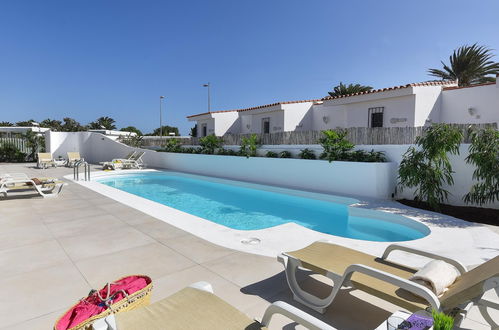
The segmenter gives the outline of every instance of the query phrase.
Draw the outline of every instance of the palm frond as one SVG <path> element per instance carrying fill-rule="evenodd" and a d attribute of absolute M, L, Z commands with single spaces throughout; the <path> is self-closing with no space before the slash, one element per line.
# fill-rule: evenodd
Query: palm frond
<path fill-rule="evenodd" d="M 471 46 L 465 45 L 458 48 L 449 57 L 449 66 L 442 61 L 443 70 L 435 69 L 429 69 L 428 73 L 432 76 L 438 77 L 442 79 L 447 79 L 458 80 L 459 86 L 466 86 L 491 81 L 495 75 L 499 74 L 499 63 L 492 60 L 494 56 L 491 49 L 484 46 L 480 46 L 475 43 Z"/>

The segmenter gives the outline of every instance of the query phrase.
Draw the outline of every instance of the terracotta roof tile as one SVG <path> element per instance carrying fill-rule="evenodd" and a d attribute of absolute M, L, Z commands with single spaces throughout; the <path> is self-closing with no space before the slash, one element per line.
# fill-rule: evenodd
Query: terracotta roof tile
<path fill-rule="evenodd" d="M 328 100 L 337 99 L 355 96 L 382 92 L 401 89 L 412 87 L 431 86 L 443 86 L 447 85 L 456 84 L 456 81 L 444 80 L 438 81 L 431 81 L 415 83 L 412 83 L 404 85 L 390 87 L 378 89 L 374 89 L 369 91 L 350 94 L 338 96 L 328 96 L 323 98 L 322 100 Z"/>
<path fill-rule="evenodd" d="M 369 91 L 339 96 L 333 97 L 330 96 L 319 99 L 293 101 L 279 102 L 258 106 L 240 109 L 214 111 L 208 112 L 187 116 L 187 118 L 197 117 L 198 116 L 216 113 L 231 112 L 240 112 L 259 109 L 265 108 L 278 105 L 300 103 L 311 102 L 315 102 L 325 100 L 337 99 L 360 95 L 377 93 L 387 91 L 400 89 L 412 87 L 429 86 L 442 86 L 456 84 L 456 81 L 442 80 L 440 81 L 431 81 L 415 83 L 379 89 Z M 450 86 L 447 88 L 451 88 Z"/>
<path fill-rule="evenodd" d="M 487 82 L 489 83 L 476 84 L 468 86 L 452 86 L 444 87 L 443 90 L 451 90 L 458 89 L 469 88 L 485 86 L 490 85 L 494 85 L 497 83 L 495 82 Z"/>
<path fill-rule="evenodd" d="M 240 112 L 259 109 L 265 108 L 278 105 L 289 104 L 299 103 L 314 102 L 321 101 L 321 99 L 313 99 L 311 100 L 303 100 L 293 101 L 277 102 L 275 103 L 258 106 L 240 109 L 226 110 L 214 111 L 198 114 L 187 116 L 187 118 L 190 118 L 203 115 L 215 113 L 230 112 Z"/>

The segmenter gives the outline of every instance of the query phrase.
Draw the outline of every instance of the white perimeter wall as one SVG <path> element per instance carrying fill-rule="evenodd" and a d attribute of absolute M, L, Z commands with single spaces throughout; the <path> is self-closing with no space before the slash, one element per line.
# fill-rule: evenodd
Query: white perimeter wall
<path fill-rule="evenodd" d="M 442 94 L 442 104 L 441 121 L 448 123 L 493 123 L 495 122 L 499 124 L 499 83 L 476 87 L 455 89 L 453 90 L 444 90 Z M 467 110 L 471 107 L 476 110 L 476 114 L 472 116 Z"/>
<path fill-rule="evenodd" d="M 376 198 L 390 198 L 393 191 L 394 185 L 391 174 L 393 170 L 393 163 L 363 163 L 337 162 L 329 163 L 325 161 L 293 159 L 265 158 L 257 157 L 250 158 L 233 156 L 200 155 L 192 154 L 166 153 L 163 156 L 165 160 L 164 164 L 167 169 L 211 176 L 284 187 L 339 195 L 358 196 Z"/>
<path fill-rule="evenodd" d="M 395 189 L 398 167 L 403 155 L 411 145 L 358 145 L 356 149 L 384 151 L 390 163 L 372 163 L 330 162 L 315 160 L 259 158 L 248 158 L 244 157 L 165 153 L 144 149 L 145 153 L 143 158 L 148 167 L 160 168 L 226 178 L 335 194 L 381 198 L 390 198 Z M 136 148 L 129 147 L 99 133 L 79 132 L 75 133 L 49 132 L 47 136 L 47 149 L 56 157 L 70 151 L 78 151 L 89 163 L 97 163 L 123 157 Z M 473 167 L 464 161 L 468 154 L 468 143 L 460 146 L 460 155 L 449 157 L 454 171 L 454 185 L 446 188 L 450 191 L 449 204 L 464 205 L 462 198 L 470 189 L 473 182 L 472 177 Z M 291 145 L 287 146 L 262 146 L 258 153 L 263 154 L 269 150 L 277 152 L 287 150 L 296 155 L 304 148 L 313 149 L 318 156 L 322 151 L 322 147 L 318 145 Z M 414 199 L 413 189 L 407 189 L 397 194 L 397 198 Z M 499 209 L 499 202 L 483 206 Z"/>
<path fill-rule="evenodd" d="M 454 172 L 454 185 L 450 187 L 444 186 L 445 189 L 451 192 L 448 200 L 448 204 L 465 206 L 466 204 L 462 201 L 462 197 L 468 192 L 473 184 L 472 175 L 474 167 L 466 163 L 465 159 L 469 154 L 468 149 L 470 144 L 462 144 L 460 147 L 460 155 L 450 155 L 449 158 Z M 390 182 L 397 182 L 398 168 L 403 158 L 403 155 L 411 145 L 357 145 L 354 150 L 377 151 L 383 151 L 388 161 L 394 164 L 393 169 L 390 174 Z M 268 150 L 278 153 L 285 150 L 290 151 L 294 157 L 298 157 L 301 150 L 307 148 L 313 151 L 318 158 L 324 149 L 319 145 L 262 145 L 258 151 L 259 155 L 264 156 Z M 402 192 L 398 189 L 396 196 L 398 198 L 414 199 L 414 189 L 405 188 Z M 484 207 L 499 208 L 499 203 L 489 205 L 484 205 Z M 239 146 L 225 146 L 226 149 L 238 150 Z"/>

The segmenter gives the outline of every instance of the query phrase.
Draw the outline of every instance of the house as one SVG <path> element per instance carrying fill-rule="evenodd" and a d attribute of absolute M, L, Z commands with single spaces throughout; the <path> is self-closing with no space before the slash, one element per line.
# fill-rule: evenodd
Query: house
<path fill-rule="evenodd" d="M 242 109 L 208 112 L 190 116 L 187 117 L 189 121 L 194 121 L 197 123 L 198 135 L 200 137 L 212 134 L 219 136 L 226 134 L 267 133 L 273 133 L 286 131 L 307 130 L 312 130 L 312 114 L 311 110 L 313 105 L 321 100 L 304 100 L 296 101 L 280 102 Z"/>
<path fill-rule="evenodd" d="M 134 136 L 138 135 L 134 132 L 122 131 L 115 130 L 99 129 L 89 129 L 88 132 L 99 133 L 105 135 L 114 140 L 118 140 L 120 138 L 125 138 Z"/>
<path fill-rule="evenodd" d="M 431 122 L 438 122 L 443 87 L 456 87 L 456 82 L 444 81 L 433 82 L 413 83 L 405 85 L 373 90 L 354 94 L 323 98 L 323 104 L 314 108 L 314 130 L 321 130 L 334 128 L 365 127 L 392 127 L 423 126 Z"/>
<path fill-rule="evenodd" d="M 494 82 L 459 88 L 455 81 L 433 81 L 408 84 L 353 94 L 334 97 L 329 96 L 322 99 L 276 103 L 243 109 L 219 111 L 190 116 L 189 121 L 196 121 L 198 126 L 198 136 L 253 133 L 271 133 L 287 131 L 302 131 L 313 130 L 318 131 L 328 129 L 358 127 L 413 127 L 424 126 L 434 123 L 499 123 L 499 78 Z"/>
<path fill-rule="evenodd" d="M 228 133 L 236 134 L 240 132 L 240 128 L 235 126 L 239 126 L 238 115 L 237 110 L 226 110 L 222 111 L 218 111 L 208 112 L 190 116 L 187 117 L 189 121 L 196 121 L 197 129 L 197 137 L 203 137 L 209 135 L 223 136 Z"/>
<path fill-rule="evenodd" d="M 25 134 L 29 131 L 31 131 L 37 133 L 37 135 L 43 135 L 46 131 L 50 131 L 50 129 L 37 126 L 3 126 L 1 127 L 0 128 L 0 137 L 13 137 L 20 134 Z"/>

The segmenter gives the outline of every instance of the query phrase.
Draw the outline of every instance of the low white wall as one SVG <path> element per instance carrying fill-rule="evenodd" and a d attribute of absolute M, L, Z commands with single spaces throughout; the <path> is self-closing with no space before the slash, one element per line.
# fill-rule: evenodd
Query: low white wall
<path fill-rule="evenodd" d="M 325 193 L 378 198 L 391 198 L 395 183 L 392 179 L 393 163 L 377 163 L 329 162 L 325 161 L 294 159 L 285 159 L 254 157 L 250 158 L 234 156 L 227 156 L 169 153 L 163 153 L 165 157 L 165 167 L 170 170 L 186 172 L 231 179 Z"/>
<path fill-rule="evenodd" d="M 149 167 L 160 168 L 239 180 L 336 194 L 382 198 L 390 198 L 395 189 L 399 164 L 410 145 L 358 145 L 356 149 L 383 151 L 390 163 L 376 163 L 330 162 L 315 160 L 260 158 L 252 158 L 195 154 L 163 153 L 145 149 L 144 161 Z M 101 134 L 85 132 L 70 133 L 50 132 L 47 136 L 47 149 L 56 157 L 68 151 L 78 151 L 89 163 L 97 163 L 123 157 L 131 151 L 136 149 L 113 140 Z M 474 167 L 465 162 L 468 152 L 469 144 L 462 144 L 459 155 L 449 157 L 454 171 L 454 186 L 444 188 L 450 191 L 448 203 L 454 205 L 465 205 L 462 200 L 474 182 L 472 178 Z M 322 151 L 321 145 L 287 145 L 271 146 L 267 145 L 260 148 L 259 154 L 264 154 L 269 150 L 276 152 L 287 150 L 296 156 L 303 148 L 313 149 L 318 156 Z M 402 192 L 398 191 L 396 198 L 414 199 L 414 190 L 405 188 Z M 499 209 L 499 202 L 483 206 Z M 238 146 L 225 146 L 225 148 L 238 149 Z"/>

